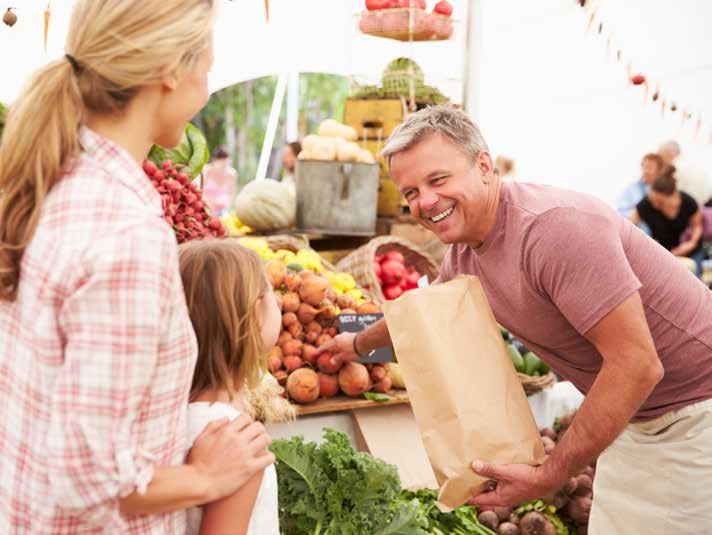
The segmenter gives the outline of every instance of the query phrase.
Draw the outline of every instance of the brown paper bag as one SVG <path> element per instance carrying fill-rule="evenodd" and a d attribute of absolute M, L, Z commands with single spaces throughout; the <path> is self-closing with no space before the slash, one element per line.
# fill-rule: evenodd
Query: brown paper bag
<path fill-rule="evenodd" d="M 540 464 L 544 459 L 544 450 L 530 407 L 478 278 L 469 276 L 461 276 L 449 282 L 407 292 L 397 299 L 383 304 L 384 313 L 422 439 L 440 487 L 438 506 L 445 511 L 458 507 L 487 488 L 489 482 L 471 469 L 471 462 L 476 459 L 503 464 L 515 463 Z"/>

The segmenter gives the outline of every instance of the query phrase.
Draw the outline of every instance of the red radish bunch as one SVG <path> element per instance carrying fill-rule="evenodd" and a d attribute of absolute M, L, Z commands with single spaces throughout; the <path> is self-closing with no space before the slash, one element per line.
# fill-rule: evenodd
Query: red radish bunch
<path fill-rule="evenodd" d="M 379 281 L 384 297 L 388 300 L 393 300 L 400 296 L 404 292 L 418 287 L 418 281 L 423 275 L 411 266 L 406 266 L 405 258 L 402 253 L 396 250 L 392 250 L 383 255 L 376 255 L 374 259 L 373 266 L 374 272 Z"/>
<path fill-rule="evenodd" d="M 448 17 L 452 15 L 453 9 L 452 5 L 446 0 L 441 0 L 434 6 L 433 11 L 434 12 Z"/>
<path fill-rule="evenodd" d="M 154 162 L 146 159 L 143 164 L 143 169 L 161 196 L 164 219 L 173 229 L 180 244 L 193 239 L 201 239 L 211 237 L 221 237 L 226 235 L 226 231 L 218 217 L 212 215 L 206 203 L 202 197 L 202 193 L 196 184 L 191 182 L 187 174 L 180 172 L 171 160 L 162 161 L 160 170 Z"/>

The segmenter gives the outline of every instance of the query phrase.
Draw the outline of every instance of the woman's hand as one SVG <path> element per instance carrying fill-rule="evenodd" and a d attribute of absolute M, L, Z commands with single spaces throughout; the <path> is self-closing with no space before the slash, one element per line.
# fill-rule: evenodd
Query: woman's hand
<path fill-rule="evenodd" d="M 206 478 L 209 484 L 211 501 L 217 500 L 235 492 L 247 482 L 250 478 L 275 462 L 275 456 L 267 450 L 271 441 L 263 425 L 254 421 L 248 416 L 243 414 L 231 422 L 225 419 L 210 423 L 196 440 L 190 452 L 187 462 Z"/>

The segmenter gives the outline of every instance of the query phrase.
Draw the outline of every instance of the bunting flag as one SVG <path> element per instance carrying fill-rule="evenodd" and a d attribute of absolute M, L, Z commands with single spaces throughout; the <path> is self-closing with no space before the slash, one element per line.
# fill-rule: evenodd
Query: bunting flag
<path fill-rule="evenodd" d="M 666 111 L 674 114 L 679 111 L 682 128 L 688 121 L 692 124 L 694 118 L 694 138 L 698 139 L 701 132 L 707 128 L 700 115 L 689 111 L 690 107 L 684 106 L 679 107 L 675 100 L 664 94 L 664 89 L 658 81 L 650 80 L 643 72 L 634 74 L 633 63 L 624 53 L 609 27 L 601 18 L 597 0 L 575 0 L 575 2 L 586 14 L 585 32 L 589 33 L 594 26 L 597 28 L 597 33 L 603 41 L 606 60 L 609 59 L 611 50 L 615 50 L 616 63 L 625 63 L 625 70 L 628 83 L 632 86 L 642 86 L 643 101 L 645 104 L 654 103 L 661 106 L 661 117 L 665 117 Z M 712 128 L 710 131 L 708 142 L 712 144 Z"/>
<path fill-rule="evenodd" d="M 265 6 L 266 17 L 266 21 L 269 22 L 269 0 L 264 0 Z"/>

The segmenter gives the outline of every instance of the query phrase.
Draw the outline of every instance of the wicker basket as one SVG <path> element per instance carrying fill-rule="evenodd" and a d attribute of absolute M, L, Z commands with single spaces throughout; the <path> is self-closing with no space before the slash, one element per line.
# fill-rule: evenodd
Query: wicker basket
<path fill-rule="evenodd" d="M 382 255 L 391 250 L 398 250 L 404 255 L 407 265 L 412 266 L 422 274 L 427 275 L 430 282 L 438 276 L 438 266 L 429 254 L 408 240 L 393 236 L 381 236 L 373 239 L 341 260 L 336 267 L 337 271 L 342 271 L 352 274 L 358 285 L 369 291 L 376 301 L 382 302 L 386 301 L 378 280 L 373 270 L 373 262 L 376 254 Z"/>
<path fill-rule="evenodd" d="M 286 234 L 278 234 L 274 235 L 268 235 L 264 237 L 271 249 L 275 250 L 284 249 L 296 252 L 304 248 L 309 248 L 310 244 L 308 238 L 302 235 L 298 236 Z"/>
<path fill-rule="evenodd" d="M 362 33 L 374 36 L 394 39 L 402 41 L 418 41 L 445 40 L 450 38 L 453 32 L 452 19 L 436 13 L 428 13 L 421 9 L 415 8 L 395 8 L 372 11 L 361 12 L 359 23 L 359 28 Z"/>
<path fill-rule="evenodd" d="M 556 377 L 553 372 L 549 371 L 548 373 L 542 376 L 531 376 L 521 373 L 517 373 L 518 376 L 527 396 L 532 395 L 546 388 L 553 386 L 557 381 Z"/>

